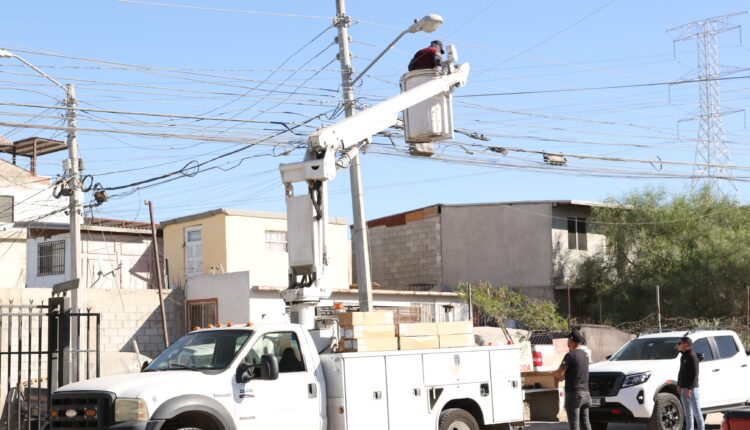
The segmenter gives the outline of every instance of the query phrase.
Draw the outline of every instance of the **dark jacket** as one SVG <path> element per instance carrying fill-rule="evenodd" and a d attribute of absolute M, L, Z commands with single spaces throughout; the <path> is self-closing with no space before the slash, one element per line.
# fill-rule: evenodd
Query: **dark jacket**
<path fill-rule="evenodd" d="M 441 63 L 441 57 L 436 48 L 432 46 L 429 46 L 418 51 L 414 56 L 408 66 L 408 70 L 411 71 L 421 69 L 430 69 L 437 68 Z"/>
<path fill-rule="evenodd" d="M 697 355 L 691 348 L 681 352 L 679 375 L 678 373 L 678 388 L 692 388 L 699 387 L 699 361 Z"/>

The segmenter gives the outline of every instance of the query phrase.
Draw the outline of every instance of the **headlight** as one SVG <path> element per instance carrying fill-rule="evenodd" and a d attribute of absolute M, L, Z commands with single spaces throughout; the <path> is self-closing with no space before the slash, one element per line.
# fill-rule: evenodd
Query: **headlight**
<path fill-rule="evenodd" d="M 138 421 L 147 421 L 149 416 L 145 401 L 143 399 L 135 398 L 117 398 L 114 403 L 115 415 L 115 422 Z"/>
<path fill-rule="evenodd" d="M 626 376 L 622 384 L 622 388 L 638 385 L 647 382 L 651 375 L 651 372 L 643 372 L 645 373 L 640 373 Z"/>

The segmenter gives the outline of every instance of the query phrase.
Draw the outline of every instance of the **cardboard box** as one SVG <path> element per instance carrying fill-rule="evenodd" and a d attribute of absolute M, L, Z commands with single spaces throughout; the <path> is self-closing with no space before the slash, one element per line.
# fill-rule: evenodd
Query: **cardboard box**
<path fill-rule="evenodd" d="M 398 342 L 396 337 L 391 337 L 389 338 L 373 338 L 351 339 L 341 339 L 340 342 L 343 342 L 343 351 L 348 352 L 388 351 L 394 351 L 398 349 Z"/>
<path fill-rule="evenodd" d="M 386 325 L 365 325 L 345 326 L 341 326 L 340 331 L 341 337 L 351 339 L 395 337 L 395 327 L 391 324 Z"/>
<path fill-rule="evenodd" d="M 438 327 L 437 323 L 402 323 L 396 325 L 397 331 L 397 335 L 401 337 L 414 336 L 438 336 Z"/>
<path fill-rule="evenodd" d="M 439 338 L 435 335 L 431 336 L 419 336 L 399 337 L 399 349 L 402 350 L 426 349 L 431 348 L 440 348 Z"/>
<path fill-rule="evenodd" d="M 393 314 L 391 311 L 373 311 L 371 312 L 353 312 L 343 313 L 338 315 L 339 322 L 341 326 L 375 325 L 393 325 L 394 321 Z"/>
<path fill-rule="evenodd" d="M 458 347 L 475 346 L 474 334 L 450 334 L 446 335 L 439 335 L 439 342 L 440 348 L 453 347 Z"/>
<path fill-rule="evenodd" d="M 441 322 L 437 323 L 438 327 L 438 335 L 463 334 L 473 334 L 473 323 L 470 321 L 460 321 L 458 322 Z"/>

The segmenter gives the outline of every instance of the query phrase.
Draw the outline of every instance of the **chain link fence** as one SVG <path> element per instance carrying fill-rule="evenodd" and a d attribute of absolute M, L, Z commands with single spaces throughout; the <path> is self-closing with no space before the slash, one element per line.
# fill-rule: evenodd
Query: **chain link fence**
<path fill-rule="evenodd" d="M 746 350 L 750 350 L 750 328 L 745 317 L 700 318 L 671 317 L 662 315 L 660 318 L 657 314 L 651 314 L 639 320 L 632 322 L 626 322 L 615 325 L 614 327 L 622 331 L 636 335 L 640 333 L 660 331 L 685 331 L 699 329 L 724 329 L 736 331 L 745 346 Z"/>

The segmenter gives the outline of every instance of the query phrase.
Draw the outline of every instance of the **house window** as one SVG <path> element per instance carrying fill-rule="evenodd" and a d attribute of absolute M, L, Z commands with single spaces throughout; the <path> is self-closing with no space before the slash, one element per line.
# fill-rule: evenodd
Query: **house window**
<path fill-rule="evenodd" d="M 200 226 L 187 228 L 185 230 L 185 278 L 196 275 L 202 274 L 203 267 L 202 252 L 202 231 Z"/>
<path fill-rule="evenodd" d="M 0 223 L 14 223 L 14 196 L 4 196 L 0 195 Z"/>
<path fill-rule="evenodd" d="M 265 230 L 266 250 L 269 251 L 287 252 L 287 232 L 281 231 Z"/>
<path fill-rule="evenodd" d="M 586 222 L 586 218 L 580 218 L 570 217 L 567 219 L 568 231 L 568 248 L 585 251 L 587 250 Z"/>
<path fill-rule="evenodd" d="M 195 327 L 206 327 L 210 324 L 218 324 L 218 299 L 206 299 L 204 300 L 187 300 L 186 305 L 186 321 L 187 331 L 191 331 Z"/>
<path fill-rule="evenodd" d="M 65 271 L 65 240 L 59 240 L 57 241 L 44 242 L 38 244 L 37 254 L 38 258 L 37 271 L 37 276 L 46 276 L 63 274 Z"/>

